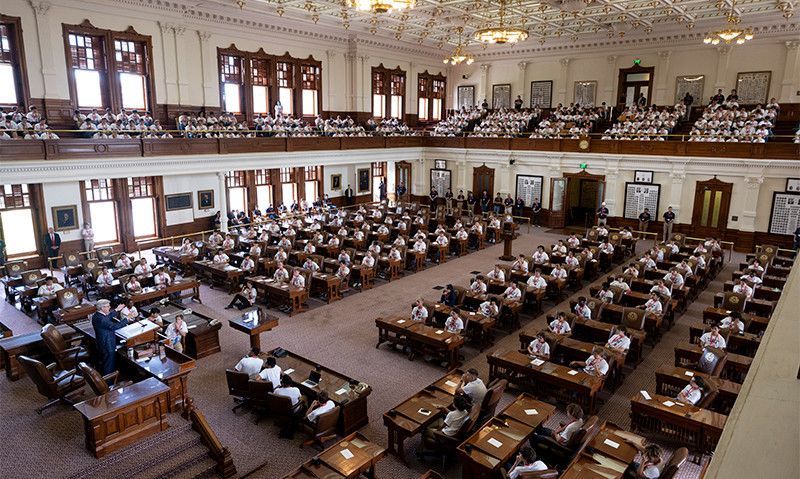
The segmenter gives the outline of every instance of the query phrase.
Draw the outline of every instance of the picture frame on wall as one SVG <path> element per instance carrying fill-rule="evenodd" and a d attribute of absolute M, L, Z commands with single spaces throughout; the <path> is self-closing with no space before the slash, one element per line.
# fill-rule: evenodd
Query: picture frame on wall
<path fill-rule="evenodd" d="M 357 169 L 357 181 L 358 193 L 366 193 L 370 192 L 370 168 L 365 168 L 363 169 Z"/>
<path fill-rule="evenodd" d="M 434 160 L 434 168 L 437 169 L 447 169 L 446 166 L 446 160 Z"/>
<path fill-rule="evenodd" d="M 769 92 L 771 81 L 771 71 L 758 71 L 754 72 L 738 72 L 736 86 L 739 105 L 766 104 L 768 100 Z"/>
<path fill-rule="evenodd" d="M 165 207 L 166 211 L 174 211 L 188 209 L 193 209 L 193 197 L 192 193 L 188 192 L 186 193 L 179 193 L 177 194 L 165 195 Z"/>
<path fill-rule="evenodd" d="M 55 231 L 68 231 L 78 229 L 77 205 L 68 205 L 64 206 L 56 206 L 52 207 L 53 227 Z"/>
<path fill-rule="evenodd" d="M 787 178 L 785 191 L 787 192 L 796 193 L 800 193 L 800 178 Z"/>
<path fill-rule="evenodd" d="M 341 182 L 342 175 L 340 174 L 332 174 L 331 177 L 331 190 L 334 191 L 339 191 L 342 189 Z"/>
<path fill-rule="evenodd" d="M 214 190 L 200 190 L 197 192 L 198 200 L 198 209 L 203 210 L 207 210 L 214 209 L 215 205 Z"/>
<path fill-rule="evenodd" d="M 705 75 L 682 75 L 676 77 L 675 104 L 680 103 L 688 92 L 693 97 L 694 101 L 693 105 L 705 105 L 704 92 Z"/>
<path fill-rule="evenodd" d="M 530 107 L 533 108 L 537 106 L 540 108 L 552 108 L 552 93 L 553 81 L 550 80 L 546 81 L 531 81 L 530 98 Z"/>
<path fill-rule="evenodd" d="M 457 104 L 459 109 L 464 108 L 469 109 L 475 106 L 475 85 L 465 85 L 463 86 L 459 86 L 457 90 Z"/>
<path fill-rule="evenodd" d="M 574 85 L 574 95 L 573 99 L 574 103 L 584 106 L 594 105 L 596 100 L 597 81 L 576 81 Z"/>
<path fill-rule="evenodd" d="M 434 168 L 430 170 L 430 180 L 431 190 L 435 189 L 439 196 L 443 198 L 448 189 L 452 188 L 452 173 L 450 170 Z"/>
<path fill-rule="evenodd" d="M 495 84 L 492 88 L 492 108 L 496 110 L 503 108 L 511 108 L 511 84 Z"/>
<path fill-rule="evenodd" d="M 653 182 L 654 172 L 645 170 L 635 170 L 634 179 L 634 183 L 645 183 L 649 184 Z"/>

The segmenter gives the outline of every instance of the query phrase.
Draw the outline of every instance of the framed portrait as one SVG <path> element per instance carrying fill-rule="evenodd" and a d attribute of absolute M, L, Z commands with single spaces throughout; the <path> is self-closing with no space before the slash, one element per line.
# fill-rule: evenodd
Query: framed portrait
<path fill-rule="evenodd" d="M 442 169 L 430 169 L 430 178 L 431 190 L 435 189 L 439 196 L 443 198 L 448 189 L 452 188 L 452 174 L 450 170 Z"/>
<path fill-rule="evenodd" d="M 358 193 L 365 193 L 370 192 L 370 168 L 365 168 L 363 169 L 357 169 L 357 179 Z"/>
<path fill-rule="evenodd" d="M 548 108 L 552 108 L 552 91 L 553 81 L 531 81 L 530 100 L 530 107 Z"/>
<path fill-rule="evenodd" d="M 78 229 L 77 205 L 69 205 L 65 206 L 58 206 L 52 207 L 53 226 L 55 231 L 68 231 Z"/>
<path fill-rule="evenodd" d="M 475 106 L 475 85 L 466 85 L 464 86 L 459 86 L 457 90 L 457 105 L 459 109 L 464 108 L 468 109 Z"/>
<path fill-rule="evenodd" d="M 760 71 L 758 72 L 741 72 L 737 74 L 737 81 L 736 86 L 739 105 L 758 104 L 765 104 L 768 100 L 771 78 L 771 71 Z"/>
<path fill-rule="evenodd" d="M 192 193 L 180 193 L 178 194 L 166 195 L 165 198 L 166 199 L 165 206 L 166 211 L 171 211 L 187 209 L 191 209 L 193 206 L 193 197 Z"/>
<path fill-rule="evenodd" d="M 198 209 L 205 210 L 214 209 L 215 205 L 214 190 L 201 190 L 197 192 L 198 200 Z"/>
<path fill-rule="evenodd" d="M 685 96 L 687 92 L 694 98 L 694 105 L 699 105 L 704 104 L 704 95 L 703 97 L 705 77 L 704 75 L 683 75 L 676 78 L 675 103 L 676 104 L 681 101 Z"/>
<path fill-rule="evenodd" d="M 787 192 L 796 193 L 800 193 L 800 178 L 787 178 L 785 191 Z"/>
<path fill-rule="evenodd" d="M 594 105 L 596 97 L 597 81 L 576 81 L 574 87 L 574 103 L 584 106 Z"/>
<path fill-rule="evenodd" d="M 331 190 L 334 191 L 339 191 L 342 189 L 341 182 L 342 175 L 340 174 L 332 174 L 331 177 Z"/>
<path fill-rule="evenodd" d="M 511 84 L 495 84 L 492 88 L 492 109 L 509 108 L 511 107 Z"/>
<path fill-rule="evenodd" d="M 653 171 L 635 170 L 634 178 L 634 182 L 639 183 L 652 183 L 653 179 L 654 173 Z"/>

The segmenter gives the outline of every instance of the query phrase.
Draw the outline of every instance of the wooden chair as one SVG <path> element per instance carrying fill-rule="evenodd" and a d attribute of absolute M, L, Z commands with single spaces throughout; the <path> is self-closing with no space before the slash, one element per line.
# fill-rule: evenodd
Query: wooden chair
<path fill-rule="evenodd" d="M 126 383 L 118 384 L 119 371 L 115 371 L 107 375 L 103 376 L 96 370 L 84 362 L 78 363 L 78 367 L 84 379 L 96 396 L 101 396 L 113 390 L 131 383 Z M 112 381 L 112 385 L 109 387 L 109 381 Z"/>
<path fill-rule="evenodd" d="M 230 369 L 226 369 L 226 379 L 228 387 L 229 395 L 233 396 L 236 403 L 232 410 L 234 412 L 238 409 L 248 404 L 250 398 L 249 394 L 250 390 L 249 381 L 249 374 Z"/>
<path fill-rule="evenodd" d="M 78 344 L 67 340 L 55 326 L 48 324 L 43 327 L 41 334 L 43 341 L 48 349 L 54 357 L 56 363 L 61 370 L 67 370 L 76 368 L 79 361 L 87 361 L 89 358 L 88 352 Z"/>
<path fill-rule="evenodd" d="M 271 381 L 249 380 L 248 383 L 248 400 L 252 406 L 256 415 L 255 423 L 258 424 L 262 418 L 266 415 L 269 410 L 269 406 L 268 395 L 273 392 L 273 385 Z"/>
<path fill-rule="evenodd" d="M 85 381 L 74 369 L 66 371 L 57 371 L 55 363 L 45 366 L 42 362 L 20 354 L 17 359 L 27 374 L 36 386 L 39 393 L 44 396 L 49 400 L 46 404 L 36 409 L 37 414 L 41 414 L 45 410 L 59 403 L 73 404 L 70 398 L 71 394 L 77 392 L 84 387 Z"/>
<path fill-rule="evenodd" d="M 481 424 L 486 420 L 494 416 L 496 411 L 497 406 L 508 384 L 507 380 L 503 379 L 499 379 L 491 382 L 481 405 L 480 408 L 479 418 L 477 422 Z"/>
<path fill-rule="evenodd" d="M 742 312 L 744 311 L 745 304 L 747 299 L 745 294 L 729 291 L 723 293 L 722 309 L 733 311 Z"/>
<path fill-rule="evenodd" d="M 469 417 L 462 425 L 455 435 L 451 436 L 446 435 L 440 430 L 432 431 L 432 439 L 423 435 L 423 440 L 417 453 L 421 457 L 427 455 L 441 455 L 441 468 L 444 472 L 448 457 L 455 457 L 456 448 L 468 437 L 476 423 L 480 411 L 480 407 L 473 407 Z"/>
<path fill-rule="evenodd" d="M 662 470 L 660 477 L 662 479 L 674 479 L 678 470 L 687 460 L 689 452 L 686 447 L 682 447 L 677 449 Z"/>
<path fill-rule="evenodd" d="M 274 393 L 267 393 L 267 407 L 269 410 L 275 424 L 280 427 L 287 429 L 293 425 L 298 415 L 298 409 L 292 406 L 291 400 L 289 397 L 278 395 Z"/>
<path fill-rule="evenodd" d="M 671 239 L 680 247 L 684 246 L 686 240 L 686 236 L 682 233 L 673 233 Z"/>
<path fill-rule="evenodd" d="M 579 430 L 575 432 L 567 443 L 563 445 L 551 438 L 544 439 L 536 444 L 536 450 L 551 460 L 548 464 L 566 465 L 574 455 L 593 434 L 599 425 L 599 420 L 597 416 L 592 416 L 587 418 L 583 425 Z"/>
<path fill-rule="evenodd" d="M 303 422 L 303 431 L 310 438 L 301 444 L 301 448 L 307 445 L 314 445 L 318 446 L 320 450 L 323 450 L 327 441 L 336 438 L 336 427 L 338 422 L 340 411 L 340 407 L 336 406 L 331 410 L 318 416 L 316 421 L 312 423 L 307 420 Z"/>

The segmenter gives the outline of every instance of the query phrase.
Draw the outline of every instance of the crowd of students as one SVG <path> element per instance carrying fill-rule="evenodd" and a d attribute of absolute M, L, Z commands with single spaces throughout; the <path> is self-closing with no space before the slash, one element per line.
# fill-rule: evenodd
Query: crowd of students
<path fill-rule="evenodd" d="M 682 102 L 671 108 L 664 108 L 660 109 L 654 105 L 648 107 L 630 106 L 625 109 L 614 124 L 603 133 L 602 140 L 616 140 L 665 141 L 680 120 L 686 113 L 686 105 Z"/>
<path fill-rule="evenodd" d="M 0 139 L 59 139 L 58 135 L 51 131 L 45 119 L 39 112 L 35 106 L 31 106 L 26 114 L 23 109 L 21 109 L 15 106 L 7 112 L 2 108 L 0 108 Z"/>
<path fill-rule="evenodd" d="M 742 142 L 763 143 L 767 141 L 772 132 L 779 108 L 774 99 L 765 107 L 758 105 L 751 109 L 741 108 L 735 98 L 721 103 L 712 102 L 704 111 L 701 117 L 695 121 L 691 131 L 689 141 L 702 142 Z"/>
<path fill-rule="evenodd" d="M 576 104 L 572 104 L 568 107 L 559 104 L 549 116 L 541 120 L 536 128 L 533 129 L 529 137 L 535 139 L 547 139 L 570 138 L 576 139 L 589 134 L 593 129 L 594 125 L 606 112 L 602 107 L 594 108 L 590 106 L 583 106 Z"/>

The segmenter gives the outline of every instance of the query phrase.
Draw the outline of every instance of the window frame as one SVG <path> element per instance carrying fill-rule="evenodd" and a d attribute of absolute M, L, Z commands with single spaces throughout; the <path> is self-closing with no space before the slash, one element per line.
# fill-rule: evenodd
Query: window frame
<path fill-rule="evenodd" d="M 119 74 L 126 72 L 118 69 L 115 54 L 115 41 L 127 41 L 143 44 L 144 64 L 145 107 L 144 111 L 154 112 L 156 94 L 153 61 L 152 36 L 140 34 L 130 25 L 125 31 L 115 31 L 96 27 L 88 20 L 84 20 L 81 24 L 73 25 L 62 23 L 62 30 L 67 72 L 71 109 L 78 109 L 77 89 L 72 66 L 73 59 L 69 41 L 69 34 L 94 36 L 102 39 L 101 47 L 105 66 L 104 73 L 101 77 L 101 93 L 106 104 L 102 108 L 111 108 L 113 112 L 117 113 L 122 110 L 122 95 Z M 83 109 L 89 111 L 91 107 Z"/>
<path fill-rule="evenodd" d="M 0 104 L 0 107 L 10 107 L 17 106 L 25 110 L 27 106 L 32 103 L 30 95 L 27 68 L 22 31 L 21 17 L 17 17 L 0 14 L 0 23 L 7 25 L 9 32 L 10 50 L 12 58 L 11 64 L 15 79 L 17 91 L 17 104 Z"/>
<path fill-rule="evenodd" d="M 417 114 L 418 122 L 423 124 L 436 123 L 444 118 L 446 110 L 447 84 L 447 78 L 440 73 L 436 74 L 431 74 L 427 71 L 418 74 L 417 89 L 417 106 L 419 110 L 420 99 L 427 99 L 427 110 L 424 119 L 418 110 Z M 437 99 L 441 101 L 441 106 L 438 118 L 433 118 L 434 106 Z M 434 86 L 435 82 L 441 82 L 441 88 L 437 90 Z"/>
<path fill-rule="evenodd" d="M 394 69 L 387 69 L 382 63 L 378 66 L 371 67 L 371 111 L 373 119 L 396 118 L 404 122 L 406 111 L 406 92 L 407 78 L 406 71 L 402 70 L 399 66 Z M 395 95 L 401 97 L 400 108 L 400 115 L 396 116 L 392 116 L 392 99 Z M 383 116 L 376 115 L 375 106 L 375 95 L 383 95 Z M 399 90 L 400 94 L 393 94 L 398 92 L 396 85 L 399 81 L 400 85 Z M 380 84 L 375 84 L 377 79 Z"/>
<path fill-rule="evenodd" d="M 39 221 L 38 214 L 38 208 L 35 202 L 37 197 L 34 185 L 25 183 L 17 184 L 13 183 L 9 184 L 4 183 L 0 185 L 0 196 L 2 196 L 2 205 L 0 205 L 0 213 L 7 211 L 20 210 L 27 210 L 30 214 L 34 237 L 33 250 L 25 251 L 7 255 L 7 261 L 19 258 L 24 258 L 36 255 L 40 250 L 40 245 L 39 240 L 40 232 L 38 226 Z M 12 191 L 11 195 L 5 195 L 5 186 L 11 186 Z M 2 221 L 0 215 L 0 238 L 5 239 L 2 230 Z M 17 200 L 21 201 L 21 204 L 17 204 Z M 13 204 L 9 204 L 9 198 Z M 27 201 L 27 206 L 24 202 Z"/>
<path fill-rule="evenodd" d="M 90 205 L 93 203 L 104 203 L 108 202 L 113 205 L 115 214 L 115 223 L 116 239 L 102 242 L 97 242 L 96 246 L 112 245 L 119 244 L 123 242 L 121 227 L 120 207 L 116 182 L 113 178 L 91 178 L 89 179 L 80 181 L 80 188 L 84 222 L 90 221 L 92 225 L 96 224 L 95 218 L 92 218 Z M 107 198 L 95 199 L 94 190 L 102 189 L 106 191 Z M 92 191 L 90 198 L 88 189 Z M 94 182 L 98 182 L 96 187 Z M 106 183 L 101 184 L 102 180 Z"/>
<path fill-rule="evenodd" d="M 135 240 L 141 240 L 159 237 L 159 206 L 157 190 L 157 178 L 152 176 L 144 176 L 142 177 L 129 177 L 125 180 L 127 185 L 128 201 L 131 213 L 131 228 Z M 149 199 L 152 201 L 153 217 L 153 235 L 136 236 L 136 232 L 133 222 L 133 199 Z"/>

